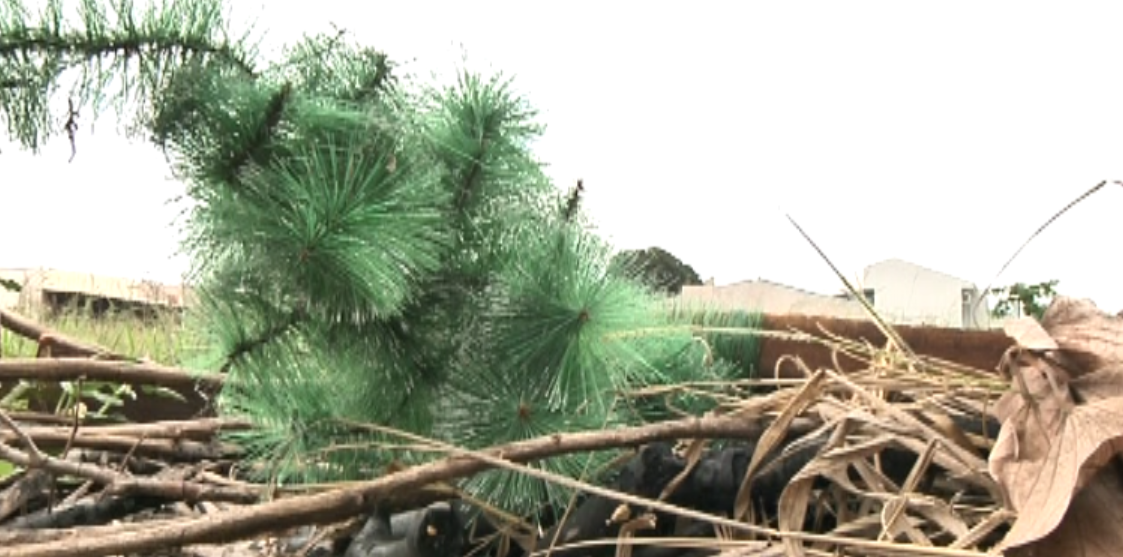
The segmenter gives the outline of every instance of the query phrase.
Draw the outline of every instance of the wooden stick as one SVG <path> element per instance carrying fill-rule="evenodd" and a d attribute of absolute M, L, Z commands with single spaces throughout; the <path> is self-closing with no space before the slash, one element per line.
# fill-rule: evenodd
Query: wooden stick
<path fill-rule="evenodd" d="M 199 386 L 218 390 L 224 382 L 225 376 L 212 373 L 199 373 L 152 363 L 141 363 L 83 358 L 22 358 L 0 360 L 0 382 L 18 380 L 61 381 L 72 381 L 80 379 L 135 384 L 145 384 L 176 388 L 192 389 Z"/>

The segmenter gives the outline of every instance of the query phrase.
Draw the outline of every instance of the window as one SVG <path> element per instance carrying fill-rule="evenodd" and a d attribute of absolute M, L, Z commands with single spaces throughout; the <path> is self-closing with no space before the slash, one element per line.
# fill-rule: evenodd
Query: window
<path fill-rule="evenodd" d="M 875 293 L 874 289 L 863 289 L 862 293 L 871 306 L 875 304 Z"/>
<path fill-rule="evenodd" d="M 976 322 L 974 308 L 977 291 L 973 288 L 964 288 L 961 290 L 962 304 L 962 328 L 979 328 L 979 324 Z"/>

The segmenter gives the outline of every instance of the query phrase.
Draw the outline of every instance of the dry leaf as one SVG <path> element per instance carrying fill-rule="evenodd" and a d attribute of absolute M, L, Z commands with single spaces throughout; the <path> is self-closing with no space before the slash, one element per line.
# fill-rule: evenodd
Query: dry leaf
<path fill-rule="evenodd" d="M 1015 341 L 1019 347 L 1034 351 L 1054 351 L 1059 349 L 1058 344 L 1035 318 L 1026 317 L 1009 321 L 1002 326 L 1005 334 Z"/>
<path fill-rule="evenodd" d="M 1084 557 L 1106 557 L 1118 555 L 1123 545 L 1123 496 L 1123 486 L 1119 473 L 1111 468 L 1106 468 L 1096 475 L 1088 486 L 1074 498 L 1060 526 L 1046 537 L 1036 542 L 1007 552 L 1010 557 L 1044 557 L 1078 555 Z"/>
<path fill-rule="evenodd" d="M 1123 390 L 1123 367 L 1097 371 L 1069 381 L 1066 371 L 1038 358 L 1032 365 L 1023 365 L 1015 371 L 1015 378 L 1021 377 L 1025 392 L 1015 387 L 998 402 L 996 413 L 1003 424 L 989 461 L 990 472 L 1005 488 L 1009 506 L 1018 512 L 1018 517 L 1003 543 L 1004 547 L 1014 548 L 1037 542 L 1059 528 L 1075 496 L 1111 458 L 1123 450 Z"/>
<path fill-rule="evenodd" d="M 623 524 L 618 533 L 619 540 L 626 540 L 634 538 L 635 532 L 643 530 L 652 530 L 656 528 L 657 524 L 657 518 L 655 514 L 650 513 L 646 513 Z M 630 543 L 623 542 L 617 544 L 616 557 L 631 557 L 633 545 Z"/>
<path fill-rule="evenodd" d="M 893 499 L 886 502 L 880 514 L 883 530 L 880 539 L 888 541 L 896 540 L 903 537 L 908 539 L 912 544 L 921 546 L 932 547 L 933 543 L 918 527 L 914 522 L 909 520 L 905 513 L 907 501 L 903 499 Z"/>
<path fill-rule="evenodd" d="M 751 485 L 757 471 L 767 455 L 783 440 L 793 420 L 819 399 L 826 385 L 826 376 L 821 369 L 807 381 L 796 395 L 758 439 L 750 462 L 735 499 L 733 519 L 744 520 L 748 517 L 751 507 Z"/>
<path fill-rule="evenodd" d="M 815 479 L 819 476 L 823 476 L 847 483 L 844 489 L 858 490 L 846 477 L 845 470 L 853 464 L 880 452 L 893 441 L 890 436 L 884 436 L 857 445 L 838 447 L 825 446 L 823 452 L 801 469 L 791 480 L 782 492 L 778 504 L 778 526 L 781 531 L 802 531 Z M 802 542 L 798 539 L 785 537 L 782 542 L 791 557 L 804 557 L 806 553 Z M 845 428 L 847 423 L 841 422 L 838 427 Z"/>
<path fill-rule="evenodd" d="M 1042 325 L 1060 347 L 1058 358 L 1074 376 L 1111 366 L 1123 366 L 1123 319 L 1104 313 L 1089 301 L 1060 297 L 1053 302 L 1043 316 Z"/>

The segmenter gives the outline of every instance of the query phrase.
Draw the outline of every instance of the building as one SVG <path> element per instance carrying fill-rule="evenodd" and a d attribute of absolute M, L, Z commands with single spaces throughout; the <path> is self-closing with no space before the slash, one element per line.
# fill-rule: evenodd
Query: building
<path fill-rule="evenodd" d="M 980 304 L 981 290 L 972 282 L 899 259 L 889 259 L 866 267 L 863 277 L 862 286 L 867 293 L 871 293 L 874 306 L 883 317 L 894 323 L 910 325 L 930 325 L 971 329 L 991 328 L 989 305 L 984 299 Z"/>
<path fill-rule="evenodd" d="M 185 296 L 190 296 L 190 291 L 179 285 L 166 285 L 154 282 L 50 269 L 0 269 L 0 282 L 19 287 L 17 291 L 0 287 L 0 308 L 15 310 L 30 314 L 57 311 L 73 306 L 89 307 L 95 315 L 103 314 L 111 309 L 132 311 L 142 316 L 150 316 L 163 311 L 179 312 L 186 305 Z"/>
<path fill-rule="evenodd" d="M 699 286 L 684 286 L 679 298 L 689 304 L 698 304 L 721 310 L 747 310 L 773 314 L 791 314 L 825 316 L 860 319 L 867 315 L 859 302 L 842 296 L 835 296 L 816 293 L 761 279 L 746 281 L 717 287 L 712 279 Z"/>
<path fill-rule="evenodd" d="M 974 329 L 990 328 L 989 307 L 985 302 L 975 306 L 980 296 L 980 290 L 971 282 L 898 259 L 890 259 L 866 267 L 860 285 L 855 285 L 883 318 L 892 323 L 906 325 L 928 325 Z M 848 293 L 833 295 L 812 292 L 764 280 L 751 280 L 717 287 L 711 278 L 705 285 L 684 287 L 679 299 L 688 303 L 702 304 L 719 309 L 741 309 L 773 314 L 814 315 L 864 320 L 867 316 L 861 304 Z"/>

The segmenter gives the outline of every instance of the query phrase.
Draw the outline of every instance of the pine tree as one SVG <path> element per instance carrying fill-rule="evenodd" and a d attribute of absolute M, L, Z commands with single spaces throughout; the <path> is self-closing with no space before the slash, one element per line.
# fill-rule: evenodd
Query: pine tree
<path fill-rule="evenodd" d="M 221 412 L 253 420 L 256 429 L 231 435 L 248 450 L 247 468 L 261 481 L 297 482 L 368 478 L 436 456 L 362 423 L 404 429 L 473 449 L 543 435 L 659 419 L 670 411 L 663 400 L 637 401 L 623 395 L 638 386 L 727 376 L 740 370 L 712 359 L 686 326 L 691 319 L 672 312 L 625 267 L 613 261 L 611 248 L 592 233 L 580 207 L 582 188 L 564 192 L 548 180 L 531 149 L 543 129 L 534 110 L 506 78 L 461 70 L 451 84 L 424 85 L 399 74 L 387 55 L 332 34 L 305 37 L 260 70 L 249 39 L 232 40 L 219 3 L 212 0 L 174 0 L 142 12 L 126 0 L 83 0 L 70 15 L 57 0 L 35 15 L 16 0 L 0 4 L 0 110 L 11 136 L 33 151 L 57 133 L 73 134 L 73 127 L 56 130 L 51 123 L 52 93 L 74 76 L 73 114 L 86 106 L 134 117 L 128 129 L 163 149 L 191 199 L 185 247 L 193 259 L 192 278 L 200 296 L 192 324 L 210 340 L 188 365 L 229 374 L 220 402 Z M 532 513 L 543 504 L 565 504 L 568 493 L 509 472 L 491 472 L 465 482 L 465 489 L 513 512 Z M 540 465 L 569 476 L 591 475 L 611 454 L 556 458 Z"/>

